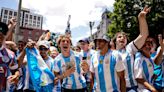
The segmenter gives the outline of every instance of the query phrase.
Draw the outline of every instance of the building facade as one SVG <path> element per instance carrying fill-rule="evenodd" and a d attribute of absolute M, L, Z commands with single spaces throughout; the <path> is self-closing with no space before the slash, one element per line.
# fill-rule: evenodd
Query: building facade
<path fill-rule="evenodd" d="M 108 26 L 110 25 L 111 21 L 109 18 L 108 14 L 111 12 L 106 9 L 104 13 L 102 15 L 102 19 L 100 23 L 97 28 L 97 31 L 93 34 L 92 35 L 92 39 L 91 38 L 90 36 L 89 39 L 90 41 L 93 39 L 97 39 L 95 38 L 101 37 L 105 34 L 106 34 L 108 30 Z"/>
<path fill-rule="evenodd" d="M 49 31 L 47 30 L 36 29 L 32 28 L 20 27 L 20 31 L 18 35 L 19 37 L 18 41 L 19 40 L 23 40 L 22 41 L 28 42 L 28 39 L 32 39 L 34 41 L 38 41 L 40 36 L 44 33 L 47 33 Z"/>
<path fill-rule="evenodd" d="M 21 27 L 25 27 L 37 29 L 42 29 L 43 17 L 43 16 L 38 14 L 32 13 L 29 9 L 23 8 L 21 9 L 20 20 L 20 25 Z M 11 19 L 13 17 L 17 17 L 17 11 L 9 8 L 2 7 L 1 12 L 1 22 L 3 22 L 7 24 L 8 24 L 10 18 Z"/>
<path fill-rule="evenodd" d="M 47 30 L 42 30 L 43 18 L 43 16 L 38 14 L 36 14 L 32 12 L 28 9 L 24 8 L 22 8 L 20 14 L 21 12 L 20 17 L 20 31 L 18 35 L 17 34 L 18 38 L 18 42 L 20 40 L 27 42 L 28 40 L 29 39 L 33 39 L 31 40 L 37 41 L 41 35 L 45 32 L 47 32 Z M 0 18 L 1 20 L 0 21 L 5 23 L 7 24 L 9 23 L 9 19 L 11 19 L 13 17 L 17 17 L 17 11 L 9 8 L 6 8 L 2 7 L 1 12 L 1 18 Z"/>

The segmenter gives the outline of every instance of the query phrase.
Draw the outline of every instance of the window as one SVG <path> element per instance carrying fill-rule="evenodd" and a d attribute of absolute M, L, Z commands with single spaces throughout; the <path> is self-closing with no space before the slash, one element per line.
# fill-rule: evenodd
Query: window
<path fill-rule="evenodd" d="M 4 14 L 6 14 L 7 16 L 8 13 L 7 9 L 6 11 L 5 9 Z"/>
<path fill-rule="evenodd" d="M 28 15 L 26 13 L 26 18 L 28 18 Z"/>
<path fill-rule="evenodd" d="M 36 21 L 33 21 L 34 24 L 36 24 Z"/>
<path fill-rule="evenodd" d="M 40 27 L 40 25 L 37 25 L 37 27 Z"/>
<path fill-rule="evenodd" d="M 40 21 L 40 17 L 38 17 L 38 21 Z"/>
<path fill-rule="evenodd" d="M 36 20 L 36 16 L 34 16 L 34 20 Z"/>
<path fill-rule="evenodd" d="M 27 27 L 28 23 L 26 21 L 24 24 L 24 27 Z"/>
<path fill-rule="evenodd" d="M 32 15 L 30 15 L 30 19 L 32 19 Z"/>
<path fill-rule="evenodd" d="M 40 24 L 40 22 L 37 22 L 37 24 Z"/>
<path fill-rule="evenodd" d="M 11 11 L 9 11 L 9 15 L 12 15 L 13 12 Z"/>
<path fill-rule="evenodd" d="M 32 20 L 30 18 L 29 22 L 32 24 Z"/>
<path fill-rule="evenodd" d="M 25 19 L 25 22 L 28 22 L 28 19 Z"/>
<path fill-rule="evenodd" d="M 5 14 L 4 17 L 5 18 L 7 19 L 7 16 Z"/>
<path fill-rule="evenodd" d="M 36 25 L 37 24 L 33 24 L 34 28 Z"/>
<path fill-rule="evenodd" d="M 14 12 L 14 16 L 17 16 L 17 12 Z"/>

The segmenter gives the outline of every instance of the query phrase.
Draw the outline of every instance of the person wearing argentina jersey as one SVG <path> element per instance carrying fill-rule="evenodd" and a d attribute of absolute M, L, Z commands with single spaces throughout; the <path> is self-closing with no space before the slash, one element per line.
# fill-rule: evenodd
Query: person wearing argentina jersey
<path fill-rule="evenodd" d="M 18 81 L 20 74 L 19 69 L 18 71 L 18 66 L 16 57 L 14 53 L 15 52 L 13 52 L 7 48 L 6 47 L 5 41 L 7 36 L 8 31 L 9 33 L 8 26 L 4 23 L 0 22 L 0 92 L 11 92 L 13 91 L 11 87 L 11 85 L 16 85 Z"/>
<path fill-rule="evenodd" d="M 54 61 L 55 63 L 53 69 L 54 73 L 56 77 L 54 80 L 55 83 L 57 83 L 60 79 L 62 83 L 62 92 L 85 92 L 87 91 L 86 86 L 86 81 L 83 75 L 82 69 L 81 68 L 80 59 L 79 55 L 76 55 L 75 52 L 74 52 L 70 49 L 71 45 L 71 41 L 70 37 L 69 37 L 66 35 L 60 35 L 57 41 L 57 43 L 61 50 L 61 53 L 56 57 Z"/>
<path fill-rule="evenodd" d="M 125 74 L 126 84 L 127 92 L 131 92 L 131 91 L 135 92 L 139 92 L 137 90 L 137 83 L 134 77 L 133 66 L 134 68 L 134 56 L 137 51 L 142 47 L 149 33 L 148 32 L 148 28 L 146 20 L 146 15 L 150 10 L 150 8 L 145 7 L 143 11 L 140 12 L 138 16 L 140 32 L 139 36 L 133 41 L 131 41 L 127 46 L 127 42 L 128 38 L 126 33 L 122 32 L 120 32 L 116 33 L 115 37 L 113 38 L 114 40 L 115 45 L 116 43 L 116 51 L 117 49 L 120 53 L 122 57 L 122 59 L 126 67 Z"/>
<path fill-rule="evenodd" d="M 24 77 L 25 75 L 25 80 L 24 80 L 25 82 L 23 90 L 23 92 L 36 92 L 36 87 L 35 87 L 31 77 L 30 72 L 31 72 L 28 66 L 28 61 L 25 49 L 28 48 L 34 48 L 34 46 L 36 43 L 34 41 L 30 40 L 29 41 L 26 45 L 23 50 L 18 57 L 19 61 L 19 66 L 21 66 L 25 67 L 25 73 Z M 48 54 L 49 49 L 50 47 L 50 43 L 46 40 L 41 40 L 43 41 L 39 41 L 37 45 L 39 52 L 39 53 L 41 57 L 44 61 L 47 66 L 52 73 L 53 65 L 53 60 Z M 60 90 L 62 89 L 56 89 L 56 85 L 53 89 L 53 91 L 58 92 L 62 91 Z M 49 88 L 45 86 L 41 86 L 42 91 L 48 90 L 46 89 Z M 54 84 L 53 81 L 50 81 L 48 80 L 51 85 Z M 48 82 L 47 85 L 49 85 Z"/>
<path fill-rule="evenodd" d="M 162 59 L 162 63 L 160 65 L 156 65 L 155 63 L 154 68 L 154 73 L 157 77 L 154 82 L 154 86 L 158 91 L 159 92 L 163 92 L 164 90 L 164 53 L 163 51 Z M 158 38 L 159 44 L 161 42 L 163 38 L 162 35 L 163 34 L 158 34 Z M 154 58 L 157 52 L 158 53 L 160 51 L 161 47 L 160 45 L 157 49 L 156 53 L 154 54 L 153 54 L 152 58 Z"/>
<path fill-rule="evenodd" d="M 153 75 L 154 73 L 154 62 L 157 66 L 158 65 L 161 63 L 162 59 L 161 56 L 162 58 L 162 54 L 164 50 L 164 41 L 162 42 L 160 42 L 160 46 L 161 46 L 160 52 L 156 53 L 158 54 L 156 55 L 154 60 L 152 60 L 150 55 L 151 51 L 153 45 L 151 41 L 150 42 L 151 38 L 149 37 L 148 37 L 145 42 L 145 43 L 141 49 L 141 51 L 137 53 L 136 54 L 134 65 L 134 72 L 135 78 L 138 84 L 138 88 L 139 92 L 158 92 L 153 85 L 154 79 L 155 81 L 155 76 Z"/>
<path fill-rule="evenodd" d="M 154 62 L 154 74 L 156 78 L 155 79 L 153 85 L 156 89 L 158 92 L 162 92 L 162 77 L 163 79 L 162 70 L 162 63 L 158 65 L 157 66 Z M 160 50 L 160 45 L 157 49 L 157 44 L 155 39 L 153 38 L 149 41 L 151 41 L 153 45 L 151 51 L 151 58 L 154 59 L 157 54 Z M 162 34 L 158 34 L 158 39 L 159 43 L 161 39 L 162 41 Z"/>
<path fill-rule="evenodd" d="M 88 64 L 89 66 L 91 62 L 90 63 L 90 59 L 95 52 L 95 51 L 89 48 L 89 41 L 86 37 L 85 39 L 79 40 L 80 48 L 81 48 L 80 57 L 82 62 L 87 62 Z M 90 83 L 91 85 L 90 81 L 91 77 L 91 73 L 89 72 L 84 75 L 86 80 L 87 86 L 87 88 L 88 92 L 92 90 L 91 86 Z"/>
<path fill-rule="evenodd" d="M 102 36 L 104 37 L 100 37 L 94 40 L 95 44 L 96 42 L 96 46 L 98 49 L 98 51 L 91 57 L 91 61 L 90 70 L 92 74 L 92 84 L 94 81 L 94 75 L 96 78 L 95 77 L 97 84 L 96 92 L 126 92 L 126 84 L 124 76 L 125 66 L 122 61 L 121 57 L 118 52 L 119 51 L 113 51 L 109 49 L 109 38 L 105 35 Z"/>

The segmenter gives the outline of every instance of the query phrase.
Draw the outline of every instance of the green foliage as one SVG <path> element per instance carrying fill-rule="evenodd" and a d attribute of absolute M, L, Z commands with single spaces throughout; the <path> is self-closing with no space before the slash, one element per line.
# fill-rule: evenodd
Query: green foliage
<path fill-rule="evenodd" d="M 150 35 L 153 36 L 157 35 L 158 33 L 162 32 L 164 25 L 164 9 L 163 4 L 164 6 L 164 0 L 115 0 L 113 13 L 110 13 L 109 16 L 112 20 L 112 22 L 108 27 L 108 34 L 111 38 L 112 37 L 114 36 L 116 32 L 123 31 L 129 34 L 130 41 L 131 40 L 133 40 L 138 36 L 139 32 L 139 28 L 138 21 L 137 17 L 140 11 L 147 5 L 151 7 L 151 11 L 147 16 L 147 20 L 149 28 Z"/>

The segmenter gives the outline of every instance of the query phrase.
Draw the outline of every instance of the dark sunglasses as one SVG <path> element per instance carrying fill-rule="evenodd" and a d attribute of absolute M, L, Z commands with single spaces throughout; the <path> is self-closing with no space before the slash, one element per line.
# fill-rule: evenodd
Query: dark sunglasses
<path fill-rule="evenodd" d="M 45 48 L 39 47 L 39 50 L 42 50 L 47 51 L 49 49 Z"/>

